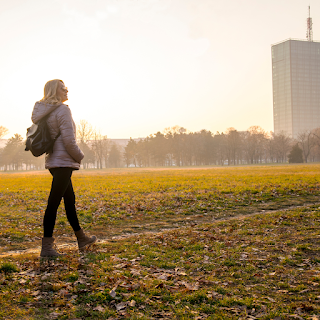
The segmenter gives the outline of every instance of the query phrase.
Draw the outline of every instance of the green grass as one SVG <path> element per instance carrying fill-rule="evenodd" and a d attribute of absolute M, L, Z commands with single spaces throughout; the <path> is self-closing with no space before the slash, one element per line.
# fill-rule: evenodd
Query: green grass
<path fill-rule="evenodd" d="M 82 227 L 90 230 L 102 238 L 137 232 L 154 231 L 165 228 L 180 227 L 196 223 L 210 222 L 213 218 L 218 219 L 257 212 L 282 209 L 290 207 L 314 203 L 318 201 L 320 195 L 319 172 L 320 164 L 309 164 L 307 165 L 294 165 L 254 166 L 223 168 L 165 169 L 121 169 L 96 171 L 95 170 L 74 172 L 73 183 L 77 199 L 76 205 Z M 39 245 L 42 231 L 42 220 L 51 183 L 51 175 L 46 172 L 27 173 L 0 173 L 0 253 L 11 250 L 34 247 Z M 63 242 L 74 241 L 74 236 L 65 216 L 63 205 L 60 205 L 55 232 Z M 282 226 L 291 221 L 281 221 Z"/>
<path fill-rule="evenodd" d="M 0 265 L 0 272 L 8 274 L 7 273 L 19 272 L 17 271 L 19 271 L 16 265 L 12 263 L 8 262 L 4 262 L 4 263 Z"/>
<path fill-rule="evenodd" d="M 276 315 L 284 319 L 294 315 L 307 319 L 320 313 L 320 262 L 316 260 L 320 253 L 320 210 L 295 209 L 290 211 L 261 214 L 246 218 L 205 224 L 172 231 L 160 232 L 153 234 L 134 236 L 97 246 L 90 251 L 80 256 L 75 251 L 67 250 L 67 256 L 55 260 L 41 261 L 35 255 L 22 255 L 2 259 L 1 266 L 10 265 L 9 269 L 16 272 L 0 272 L 0 304 L 6 306 L 0 310 L 0 319 L 49 319 L 50 315 L 56 315 L 56 319 L 71 319 L 75 318 L 92 319 L 124 318 L 131 319 L 153 319 L 157 317 L 168 319 L 233 319 L 244 318 L 248 315 L 260 319 L 273 319 Z M 290 221 L 290 224 L 282 224 L 283 220 Z M 309 250 L 303 249 L 306 242 Z M 270 245 L 271 240 L 277 245 Z M 301 255 L 294 255 L 298 251 Z"/>
<path fill-rule="evenodd" d="M 25 254 L 0 257 L 0 319 L 186 319 L 253 319 L 295 318 L 312 319 L 320 314 L 320 206 L 318 202 L 320 190 L 318 174 L 320 165 L 255 166 L 234 168 L 113 170 L 76 172 L 73 179 L 81 225 L 92 233 L 108 238 L 109 242 L 97 245 L 90 252 L 80 255 L 74 250 L 64 249 L 66 256 L 55 260 L 39 260 L 38 254 Z M 20 173 L 4 174 L 0 173 L 0 249 L 3 254 L 11 250 L 36 247 L 40 242 L 43 215 L 50 186 L 50 175 L 46 173 Z M 61 242 L 75 241 L 61 205 L 55 230 L 55 237 Z"/>

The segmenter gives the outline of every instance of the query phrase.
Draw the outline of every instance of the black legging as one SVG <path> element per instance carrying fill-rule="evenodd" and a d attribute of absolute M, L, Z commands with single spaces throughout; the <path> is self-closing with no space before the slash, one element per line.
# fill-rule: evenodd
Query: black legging
<path fill-rule="evenodd" d="M 70 224 L 74 231 L 78 231 L 81 229 L 79 223 L 76 211 L 75 204 L 75 197 L 72 185 L 71 178 L 73 170 L 72 168 L 56 168 L 48 169 L 53 177 L 50 194 L 48 200 L 48 204 L 45 213 L 43 222 L 44 232 L 44 237 L 52 237 L 56 219 L 57 214 L 57 210 L 60 204 L 62 197 L 64 200 L 64 204 L 66 212 L 67 218 Z"/>

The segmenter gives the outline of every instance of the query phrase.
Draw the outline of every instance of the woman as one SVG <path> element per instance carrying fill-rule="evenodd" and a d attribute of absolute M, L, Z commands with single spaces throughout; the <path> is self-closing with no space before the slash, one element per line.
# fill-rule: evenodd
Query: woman
<path fill-rule="evenodd" d="M 73 170 L 78 170 L 84 155 L 78 146 L 76 140 L 76 128 L 69 107 L 62 103 L 68 100 L 68 91 L 62 80 L 55 79 L 47 82 L 44 88 L 44 98 L 35 104 L 32 115 L 32 123 L 36 123 L 42 118 L 48 115 L 47 122 L 52 138 L 55 138 L 60 132 L 60 135 L 55 142 L 52 153 L 47 154 L 45 160 L 45 168 L 49 170 L 53 178 L 47 206 L 43 221 L 44 235 L 42 239 L 42 249 L 40 255 L 42 257 L 56 257 L 61 255 L 53 248 L 54 241 L 53 232 L 58 208 L 63 197 L 64 204 L 68 220 L 74 231 L 78 241 L 79 251 L 97 241 L 95 236 L 88 237 L 80 227 L 75 206 L 75 197 L 72 185 L 71 178 Z"/>

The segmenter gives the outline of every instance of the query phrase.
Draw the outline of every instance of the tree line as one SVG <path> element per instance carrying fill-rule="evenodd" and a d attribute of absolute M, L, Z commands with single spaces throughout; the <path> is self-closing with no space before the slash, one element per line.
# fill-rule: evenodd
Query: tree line
<path fill-rule="evenodd" d="M 289 162 L 300 162 L 319 161 L 320 157 L 320 129 L 318 129 L 300 134 L 297 139 L 291 139 L 285 132 L 275 135 L 274 133 L 264 131 L 260 126 L 253 126 L 245 131 L 239 131 L 234 128 L 228 128 L 225 132 L 212 134 L 212 132 L 206 130 L 202 130 L 198 132 L 189 132 L 184 128 L 176 126 L 157 133 L 138 141 L 130 139 L 125 149 L 124 158 L 127 166 L 147 167 L 150 166 L 189 166 L 212 165 L 232 165 L 266 163 L 283 163 L 292 160 Z M 303 155 L 299 158 L 295 153 Z"/>
<path fill-rule="evenodd" d="M 178 126 L 167 128 L 162 132 L 158 132 L 143 139 L 130 139 L 125 146 L 118 145 L 103 135 L 89 123 L 82 119 L 77 125 L 77 140 L 85 155 L 81 166 L 86 169 L 91 168 L 138 167 L 171 166 L 234 165 L 268 163 L 302 162 L 314 162 L 320 160 L 320 128 L 302 133 L 295 139 L 290 138 L 285 132 L 276 135 L 272 132 L 267 132 L 258 126 L 253 126 L 245 131 L 239 131 L 234 128 L 229 128 L 224 132 L 214 134 L 206 129 L 198 132 L 191 132 L 184 128 Z M 18 133 L 7 140 L 4 148 L 0 149 L 0 170 L 36 170 L 44 168 L 44 157 L 34 158 L 30 152 L 25 152 L 24 140 Z M 0 125 L 0 139 L 9 131 Z"/>
<path fill-rule="evenodd" d="M 82 164 L 83 168 L 94 168 L 119 167 L 124 166 L 122 156 L 123 148 L 101 134 L 98 129 L 93 128 L 86 120 L 81 120 L 77 125 L 77 139 L 80 147 L 85 155 Z M 17 134 L 7 140 L 5 146 L 0 151 L 0 171 L 17 170 L 41 170 L 45 168 L 44 159 L 44 155 L 37 158 L 32 155 L 31 152 L 25 152 L 25 141 L 21 135 Z M 0 139 L 7 134 L 8 130 L 4 127 L 0 125 Z"/>

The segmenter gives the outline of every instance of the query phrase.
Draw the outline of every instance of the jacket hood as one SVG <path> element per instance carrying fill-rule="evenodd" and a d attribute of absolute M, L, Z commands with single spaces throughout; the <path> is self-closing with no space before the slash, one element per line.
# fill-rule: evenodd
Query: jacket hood
<path fill-rule="evenodd" d="M 52 111 L 61 105 L 63 104 L 57 105 L 49 104 L 39 101 L 35 103 L 32 114 L 32 118 L 31 118 L 33 123 L 37 123 L 38 122 L 44 117 Z"/>

